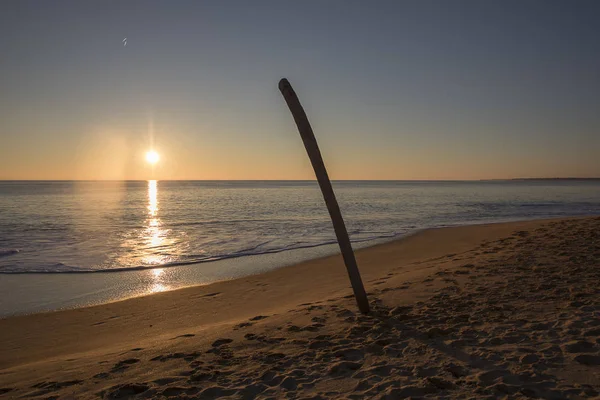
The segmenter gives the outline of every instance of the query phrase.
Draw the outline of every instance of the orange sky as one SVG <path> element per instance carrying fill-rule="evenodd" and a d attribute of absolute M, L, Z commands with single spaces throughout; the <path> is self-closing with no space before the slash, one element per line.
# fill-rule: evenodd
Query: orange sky
<path fill-rule="evenodd" d="M 288 2 L 235 1 L 115 2 L 9 2 L 0 14 L 0 179 L 314 179 L 313 173 L 291 115 L 276 86 L 280 78 L 288 77 L 308 113 L 332 179 L 496 179 L 522 177 L 600 177 L 600 74 L 598 2 L 590 2 L 573 7 L 567 2 L 440 2 L 433 8 L 429 2 L 348 2 L 344 0 Z M 162 156 L 153 173 L 143 156 L 153 146 Z"/>

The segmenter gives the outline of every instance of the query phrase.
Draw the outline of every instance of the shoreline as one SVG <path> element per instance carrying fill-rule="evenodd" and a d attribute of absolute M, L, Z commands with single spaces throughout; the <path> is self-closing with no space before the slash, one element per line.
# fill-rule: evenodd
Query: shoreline
<path fill-rule="evenodd" d="M 80 398 L 165 397 L 176 394 L 211 398 L 217 394 L 259 397 L 310 394 L 328 399 L 358 393 L 362 398 L 395 390 L 396 397 L 454 393 L 459 398 L 477 388 L 478 397 L 497 397 L 498 390 L 518 391 L 524 386 L 545 397 L 550 389 L 556 397 L 569 398 L 561 387 L 579 395 L 598 393 L 600 378 L 595 362 L 600 363 L 600 344 L 589 341 L 597 323 L 598 290 L 595 286 L 599 272 L 600 246 L 597 235 L 600 217 L 554 219 L 443 228 L 423 231 L 408 238 L 358 250 L 355 255 L 374 311 L 367 316 L 358 314 L 341 256 L 335 255 L 238 279 L 182 289 L 90 307 L 0 319 L 0 339 L 3 344 L 0 366 L 1 388 L 9 396 L 41 397 L 51 395 Z M 530 372 L 555 377 L 554 389 L 543 383 L 514 383 L 529 377 Z M 274 366 L 280 379 L 271 384 L 263 365 Z M 378 367 L 389 371 L 380 376 Z M 454 377 L 448 370 L 462 372 Z"/>
<path fill-rule="evenodd" d="M 259 275 L 269 271 L 293 266 L 301 263 L 332 256 L 339 255 L 339 246 L 334 243 L 261 254 L 232 257 L 214 261 L 181 265 L 111 271 L 82 272 L 30 273 L 14 273 L 0 274 L 0 293 L 12 292 L 12 296 L 4 299 L 0 308 L 0 319 L 18 316 L 82 308 L 121 301 L 190 287 L 210 285 L 221 282 Z M 466 223 L 433 227 L 417 228 L 388 237 L 353 243 L 354 250 L 359 251 L 384 244 L 405 240 L 415 235 L 432 230 L 520 222 L 553 220 L 557 218 L 523 218 L 497 221 L 470 221 Z M 558 218 L 586 218 L 591 216 L 559 217 Z M 68 288 L 57 293 L 55 287 Z"/>

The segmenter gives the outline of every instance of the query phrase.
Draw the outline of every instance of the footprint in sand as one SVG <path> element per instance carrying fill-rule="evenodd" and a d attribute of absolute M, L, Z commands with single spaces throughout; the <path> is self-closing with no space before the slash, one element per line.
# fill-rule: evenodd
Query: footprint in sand
<path fill-rule="evenodd" d="M 167 377 L 163 378 L 160 378 L 153 381 L 151 382 L 159 386 L 162 386 L 173 383 L 177 381 L 181 380 L 181 378 L 175 377 Z"/>
<path fill-rule="evenodd" d="M 261 320 L 268 318 L 268 316 L 259 315 L 254 317 L 253 317 L 248 320 L 252 321 L 256 321 Z"/>
<path fill-rule="evenodd" d="M 600 366 L 600 356 L 587 354 L 582 354 L 575 357 L 575 361 L 580 362 L 578 363 L 586 365 L 591 366 Z"/>
<path fill-rule="evenodd" d="M 222 397 L 234 395 L 233 394 L 237 391 L 232 389 L 226 389 L 218 386 L 214 386 L 205 389 L 198 394 L 198 398 L 205 399 L 214 399 Z"/>
<path fill-rule="evenodd" d="M 173 340 L 181 338 L 188 338 L 193 337 L 196 335 L 194 334 L 184 334 L 177 336 L 171 339 L 172 340 Z"/>
<path fill-rule="evenodd" d="M 310 349 L 320 349 L 329 348 L 333 347 L 333 343 L 329 341 L 323 340 L 317 340 L 310 342 L 310 343 L 308 347 Z"/>
<path fill-rule="evenodd" d="M 347 309 L 343 309 L 339 311 L 336 314 L 337 317 L 340 318 L 354 317 L 355 315 L 355 313 Z"/>
<path fill-rule="evenodd" d="M 42 389 L 41 391 L 36 394 L 43 394 L 61 389 L 67 387 L 80 384 L 85 381 L 79 380 L 73 380 L 71 381 L 67 381 L 59 382 L 55 381 L 41 382 L 33 385 L 32 388 Z"/>
<path fill-rule="evenodd" d="M 157 361 L 164 362 L 168 360 L 175 359 L 181 359 L 190 358 L 192 359 L 199 355 L 199 353 L 195 353 L 187 354 L 179 352 L 175 353 L 171 353 L 164 355 L 159 355 L 149 360 L 152 361 Z"/>
<path fill-rule="evenodd" d="M 196 395 L 200 390 L 200 388 L 194 387 L 183 387 L 173 386 L 175 387 L 170 387 L 162 391 L 160 394 L 166 397 L 173 398 L 179 398 Z"/>
<path fill-rule="evenodd" d="M 105 397 L 105 393 L 107 398 L 127 398 L 136 395 L 140 394 L 151 388 L 145 384 L 133 383 L 131 384 L 117 385 L 110 388 L 106 391 L 103 391 L 97 394 L 101 397 Z"/>
<path fill-rule="evenodd" d="M 597 351 L 596 347 L 593 343 L 582 340 L 577 341 L 573 341 L 566 344 L 565 347 L 566 352 L 573 353 L 588 353 Z"/>
<path fill-rule="evenodd" d="M 349 375 L 355 371 L 360 369 L 362 366 L 361 362 L 344 361 L 333 364 L 327 371 L 328 375 L 338 376 L 343 375 Z"/>
<path fill-rule="evenodd" d="M 333 354 L 336 358 L 340 358 L 347 361 L 354 361 L 354 362 L 363 360 L 365 356 L 364 352 L 356 348 L 345 348 L 347 349 L 342 349 L 337 351 Z"/>
<path fill-rule="evenodd" d="M 121 371 L 127 369 L 131 365 L 140 362 L 140 360 L 136 358 L 129 358 L 131 359 L 126 359 L 118 362 L 118 363 L 113 366 L 112 371 L 113 372 Z"/>
<path fill-rule="evenodd" d="M 306 326 L 300 329 L 303 331 L 316 332 L 320 329 L 320 328 L 324 326 L 323 324 L 319 323 L 314 323 L 314 324 Z"/>
<path fill-rule="evenodd" d="M 212 347 L 219 347 L 226 344 L 233 342 L 233 340 L 228 338 L 220 338 L 222 339 L 217 339 L 216 341 L 212 343 Z"/>
<path fill-rule="evenodd" d="M 200 296 L 203 298 L 208 297 L 213 297 L 218 295 L 222 293 L 219 292 L 214 292 L 216 293 L 211 293 L 204 295 Z"/>

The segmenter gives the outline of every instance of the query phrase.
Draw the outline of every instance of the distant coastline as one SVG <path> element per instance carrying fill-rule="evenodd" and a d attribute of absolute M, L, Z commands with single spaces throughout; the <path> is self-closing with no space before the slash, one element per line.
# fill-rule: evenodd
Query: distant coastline
<path fill-rule="evenodd" d="M 600 180 L 600 177 L 586 178 L 571 177 L 568 177 L 564 178 L 514 178 L 510 180 L 517 181 L 548 181 L 552 180 L 553 181 L 557 180 L 568 181 L 591 181 Z M 499 179 L 497 180 L 501 180 L 503 179 Z"/>

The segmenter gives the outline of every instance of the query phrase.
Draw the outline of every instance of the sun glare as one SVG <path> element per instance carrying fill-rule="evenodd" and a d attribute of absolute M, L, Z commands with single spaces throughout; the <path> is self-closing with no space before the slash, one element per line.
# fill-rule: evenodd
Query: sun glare
<path fill-rule="evenodd" d="M 158 153 L 152 150 L 147 152 L 145 157 L 147 162 L 151 164 L 155 164 L 159 161 L 160 157 Z"/>

